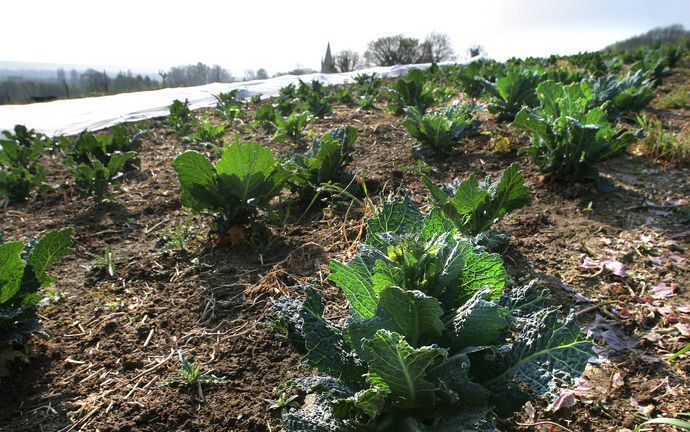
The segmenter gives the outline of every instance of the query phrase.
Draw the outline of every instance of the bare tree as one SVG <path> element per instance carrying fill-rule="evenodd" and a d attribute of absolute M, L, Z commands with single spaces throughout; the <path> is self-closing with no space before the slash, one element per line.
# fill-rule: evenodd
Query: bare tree
<path fill-rule="evenodd" d="M 244 74 L 243 81 L 250 81 L 255 80 L 257 79 L 256 75 L 257 75 L 255 71 L 251 69 L 247 69 Z"/>
<path fill-rule="evenodd" d="M 83 73 L 81 74 L 80 79 L 83 87 L 89 92 L 107 92 L 108 90 L 109 78 L 105 72 L 100 72 L 96 70 L 92 69 L 88 69 Z"/>
<path fill-rule="evenodd" d="M 336 67 L 339 72 L 348 72 L 357 69 L 357 67 L 361 65 L 361 60 L 360 55 L 356 51 L 350 50 L 343 50 L 338 52 L 335 56 L 334 62 Z"/>
<path fill-rule="evenodd" d="M 256 79 L 268 79 L 269 77 L 267 72 L 266 69 L 262 68 L 261 68 L 256 71 Z"/>
<path fill-rule="evenodd" d="M 405 37 L 404 35 L 396 35 L 394 36 L 383 37 L 369 42 L 368 47 L 364 55 L 365 60 L 369 65 L 384 66 L 392 66 L 398 64 L 406 64 L 417 63 L 419 56 L 419 41 L 414 38 Z"/>
<path fill-rule="evenodd" d="M 166 85 L 166 80 L 168 73 L 162 70 L 160 70 L 159 69 L 158 74 L 162 79 L 162 86 L 165 87 Z"/>
<path fill-rule="evenodd" d="M 420 47 L 420 55 L 418 61 L 426 63 L 438 63 L 438 62 L 454 60 L 456 56 L 448 35 L 444 33 L 439 33 L 433 32 L 428 34 Z"/>
<path fill-rule="evenodd" d="M 260 68 L 255 71 L 250 69 L 246 70 L 245 73 L 243 80 L 247 81 L 254 80 L 261 80 L 266 79 L 268 78 L 268 74 L 264 68 Z"/>

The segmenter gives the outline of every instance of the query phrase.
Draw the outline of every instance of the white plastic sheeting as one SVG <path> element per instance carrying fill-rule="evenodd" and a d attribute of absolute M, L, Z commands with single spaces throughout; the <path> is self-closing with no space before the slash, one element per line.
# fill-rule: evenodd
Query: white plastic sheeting
<path fill-rule="evenodd" d="M 288 75 L 262 80 L 227 83 L 216 83 L 194 87 L 174 88 L 87 98 L 72 99 L 22 105 L 10 105 L 0 106 L 0 131 L 12 129 L 16 124 L 22 124 L 50 136 L 77 134 L 84 130 L 98 130 L 122 123 L 164 116 L 169 114 L 169 107 L 175 99 L 188 100 L 192 109 L 216 106 L 214 95 L 236 89 L 240 98 L 247 98 L 259 94 L 267 97 L 278 96 L 279 89 L 292 83 L 297 85 L 300 79 L 307 83 L 316 80 L 328 85 L 334 85 L 354 82 L 353 77 L 361 74 L 374 72 L 383 77 L 396 77 L 404 74 L 410 70 L 428 68 L 431 64 L 417 64 L 387 67 L 377 67 L 345 73 L 327 74 L 317 73 L 297 76 Z M 457 62 L 447 62 L 440 65 L 453 64 Z"/>

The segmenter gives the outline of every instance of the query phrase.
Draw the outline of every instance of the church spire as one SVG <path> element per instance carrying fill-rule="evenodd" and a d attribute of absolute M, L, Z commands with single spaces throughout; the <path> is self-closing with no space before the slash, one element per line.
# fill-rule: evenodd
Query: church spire
<path fill-rule="evenodd" d="M 337 72 L 333 59 L 330 46 L 330 42 L 328 42 L 326 52 L 324 57 L 321 63 L 321 73 L 332 73 Z"/>

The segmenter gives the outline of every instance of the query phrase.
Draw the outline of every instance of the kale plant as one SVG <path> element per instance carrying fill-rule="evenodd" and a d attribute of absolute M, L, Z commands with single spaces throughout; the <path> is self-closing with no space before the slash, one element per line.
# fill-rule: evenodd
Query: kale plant
<path fill-rule="evenodd" d="M 259 210 L 267 208 L 271 199 L 280 193 L 290 175 L 275 159 L 270 149 L 253 142 L 232 144 L 222 148 L 222 157 L 214 164 L 202 154 L 194 151 L 188 151 L 181 154 L 174 160 L 173 164 L 180 182 L 182 205 L 191 209 L 195 212 L 205 212 L 213 215 L 217 225 L 216 230 L 221 241 L 225 241 L 230 229 L 237 226 L 242 227 L 256 217 Z"/>
<path fill-rule="evenodd" d="M 273 140 L 280 142 L 284 142 L 287 140 L 294 142 L 301 142 L 302 133 L 311 119 L 311 114 L 307 112 L 300 113 L 294 112 L 284 118 L 281 114 L 276 114 L 274 123 L 276 130 Z"/>
<path fill-rule="evenodd" d="M 357 84 L 358 105 L 361 110 L 372 110 L 376 108 L 375 103 L 380 92 L 380 90 L 383 84 L 383 78 L 378 77 L 376 73 L 369 74 L 361 74 L 354 77 L 354 79 Z"/>
<path fill-rule="evenodd" d="M 92 159 L 96 159 L 104 165 L 108 165 L 111 158 L 114 153 L 127 153 L 132 152 L 136 154 L 141 151 L 142 145 L 141 139 L 143 135 L 142 131 L 132 134 L 124 125 L 115 125 L 110 133 L 101 133 L 96 135 L 86 131 L 82 132 L 67 150 L 68 154 L 68 165 L 77 165 L 81 163 L 89 164 Z M 131 157 L 123 168 L 128 171 L 137 168 L 140 163 L 139 158 Z"/>
<path fill-rule="evenodd" d="M 95 135 L 85 131 L 72 143 L 68 151 L 67 163 L 72 169 L 77 186 L 80 188 L 82 195 L 92 197 L 96 203 L 112 198 L 110 186 L 118 183 L 124 173 L 138 167 L 140 163 L 137 152 L 141 149 L 141 132 L 132 135 L 126 127 L 119 125 L 113 128 L 112 132 Z"/>
<path fill-rule="evenodd" d="M 476 134 L 479 122 L 476 118 L 477 104 L 454 104 L 437 112 L 422 115 L 416 107 L 409 107 L 405 109 L 407 117 L 402 124 L 411 136 L 421 142 L 422 146 L 438 151 L 447 151 L 456 145 L 459 139 Z"/>
<path fill-rule="evenodd" d="M 475 61 L 460 67 L 455 77 L 459 84 L 461 90 L 471 97 L 476 98 L 481 96 L 484 88 L 482 84 L 474 78 L 478 76 L 483 76 L 482 73 L 485 62 L 481 61 Z"/>
<path fill-rule="evenodd" d="M 312 81 L 311 85 L 308 85 L 300 80 L 300 84 L 297 90 L 297 94 L 301 102 L 302 109 L 309 112 L 316 117 L 321 118 L 332 113 L 332 108 L 330 102 L 330 98 L 323 85 L 318 81 Z"/>
<path fill-rule="evenodd" d="M 315 139 L 309 149 L 304 155 L 294 156 L 291 159 L 296 168 L 296 175 L 294 179 L 299 187 L 304 198 L 312 197 L 321 185 L 334 183 L 345 185 L 350 182 L 351 178 L 344 170 L 345 165 L 349 162 L 353 144 L 357 140 L 358 132 L 354 127 L 348 125 L 335 128 L 324 134 L 321 139 Z"/>
<path fill-rule="evenodd" d="M 32 190 L 43 185 L 46 176 L 44 167 L 38 161 L 42 154 L 50 145 L 50 141 L 43 135 L 21 125 L 15 125 L 14 132 L 0 132 L 0 197 L 7 197 L 10 202 L 17 202 L 26 200 L 30 195 Z"/>
<path fill-rule="evenodd" d="M 238 98 L 238 90 L 234 89 L 229 92 L 213 95 L 217 102 L 215 110 L 224 119 L 232 123 L 235 119 L 239 117 L 242 111 L 242 107 L 243 103 L 241 99 Z"/>
<path fill-rule="evenodd" d="M 523 173 L 518 163 L 513 163 L 504 171 L 499 180 L 493 181 L 489 176 L 482 182 L 473 174 L 463 181 L 456 181 L 439 188 L 427 177 L 423 176 L 423 182 L 429 190 L 435 206 L 443 211 L 446 217 L 451 221 L 458 232 L 473 243 L 493 249 L 508 237 L 502 233 L 491 232 L 491 226 L 508 213 L 524 206 L 529 198 L 529 190 L 524 183 Z"/>
<path fill-rule="evenodd" d="M 117 151 L 109 155 L 108 163 L 104 163 L 96 157 L 92 157 L 86 162 L 82 162 L 72 168 L 77 186 L 80 188 L 82 196 L 92 197 L 95 203 L 99 203 L 106 199 L 112 199 L 112 194 L 109 187 L 118 183 L 122 176 L 126 166 L 137 157 L 137 153 L 133 151 L 124 153 Z"/>
<path fill-rule="evenodd" d="M 261 129 L 268 133 L 273 133 L 275 130 L 275 124 L 274 122 L 277 115 L 278 115 L 274 106 L 270 103 L 266 103 L 258 108 L 255 113 L 254 118 L 251 123 L 252 127 L 256 129 Z"/>
<path fill-rule="evenodd" d="M 188 134 L 194 127 L 196 120 L 189 107 L 189 100 L 182 101 L 175 99 L 170 107 L 170 112 L 167 121 L 168 125 L 174 129 L 178 134 L 183 136 Z"/>
<path fill-rule="evenodd" d="M 614 119 L 621 114 L 631 114 L 639 112 L 647 106 L 655 96 L 655 94 L 652 89 L 652 83 L 645 76 L 641 70 L 634 72 L 630 72 L 625 76 L 619 79 L 612 75 L 608 75 L 593 79 L 590 83 L 592 95 L 592 99 L 588 106 L 593 107 L 602 106 L 607 112 L 609 121 Z"/>
<path fill-rule="evenodd" d="M 215 125 L 207 120 L 196 127 L 195 132 L 187 136 L 187 139 L 198 144 L 206 144 L 217 145 L 222 144 L 226 128 L 224 124 Z"/>
<path fill-rule="evenodd" d="M 424 71 L 416 69 L 408 72 L 408 74 L 397 79 L 389 90 L 389 105 L 390 110 L 397 114 L 403 114 L 405 108 L 409 106 L 416 107 L 422 114 L 435 103 L 431 86 L 427 81 Z"/>
<path fill-rule="evenodd" d="M 275 100 L 274 107 L 276 112 L 283 116 L 287 116 L 296 111 L 301 102 L 296 88 L 293 83 L 279 89 L 279 96 Z"/>
<path fill-rule="evenodd" d="M 528 131 L 532 136 L 532 145 L 525 150 L 539 167 L 541 172 L 566 181 L 599 180 L 594 164 L 624 151 L 635 138 L 632 134 L 610 124 L 607 120 L 607 115 L 603 108 L 589 108 L 593 97 L 589 86 L 586 82 L 567 85 L 547 81 L 538 85 L 537 92 L 541 105 L 538 109 L 523 108 L 516 117 L 513 126 Z"/>
<path fill-rule="evenodd" d="M 73 228 L 68 228 L 60 230 L 50 231 L 39 240 L 26 243 L 22 241 L 7 241 L 0 244 L 0 313 L 0 350 L 13 345 L 23 345 L 40 327 L 36 315 L 36 307 L 42 297 L 39 292 L 40 288 L 44 288 L 53 284 L 57 280 L 47 274 L 47 270 L 53 265 L 72 252 L 72 242 Z"/>
<path fill-rule="evenodd" d="M 333 323 L 324 317 L 324 307 L 315 287 L 306 286 L 304 301 L 282 301 L 278 306 L 289 321 L 289 336 L 306 355 L 306 360 L 324 375 L 293 380 L 294 387 L 307 395 L 299 408 L 286 409 L 283 419 L 285 431 L 429 431 L 497 431 L 492 411 L 509 413 L 532 397 L 556 397 L 559 387 L 570 385 L 583 371 L 592 353 L 591 343 L 583 338 L 573 314 L 561 319 L 557 310 L 544 307 L 545 292 L 535 289 L 535 283 L 515 288 L 508 294 L 502 294 L 508 276 L 498 255 L 476 252 L 470 243 L 457 239 L 453 225 L 438 208 L 424 216 L 410 199 L 387 201 L 367 223 L 367 237 L 350 263 L 331 262 L 330 278 L 349 299 L 351 317 L 343 326 Z"/>
<path fill-rule="evenodd" d="M 516 69 L 512 69 L 504 76 L 498 79 L 493 83 L 481 77 L 476 78 L 484 87 L 485 91 L 492 97 L 491 102 L 488 107 L 490 112 L 494 113 L 498 113 L 497 121 L 509 121 L 513 120 L 518 111 L 524 106 L 532 107 L 538 104 L 538 100 L 535 91 L 540 79 L 539 75 L 529 70 Z"/>

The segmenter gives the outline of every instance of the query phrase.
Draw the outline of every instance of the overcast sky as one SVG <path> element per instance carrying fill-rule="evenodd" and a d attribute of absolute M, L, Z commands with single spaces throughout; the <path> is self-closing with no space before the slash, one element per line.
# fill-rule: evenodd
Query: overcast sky
<path fill-rule="evenodd" d="M 227 67 L 235 76 L 242 76 L 246 69 L 266 68 L 271 73 L 288 70 L 299 66 L 317 69 L 329 40 L 334 53 L 342 49 L 365 50 L 368 41 L 383 36 L 401 33 L 420 38 L 432 31 L 448 33 L 458 53 L 473 44 L 481 44 L 491 57 L 502 59 L 512 56 L 563 54 L 599 49 L 615 41 L 644 32 L 654 27 L 679 23 L 690 29 L 690 0 L 489 0 L 457 1 L 423 0 L 410 1 L 350 0 L 337 2 L 324 0 L 246 0 L 241 2 L 200 0 L 118 0 L 109 2 L 93 0 L 7 0 L 0 3 L 0 60 L 114 66 L 154 72 L 178 64 L 202 62 Z"/>

